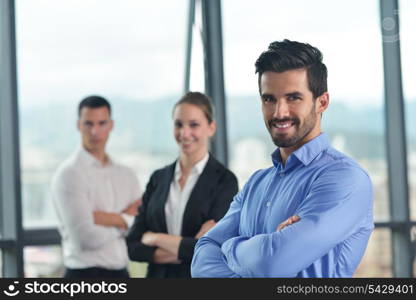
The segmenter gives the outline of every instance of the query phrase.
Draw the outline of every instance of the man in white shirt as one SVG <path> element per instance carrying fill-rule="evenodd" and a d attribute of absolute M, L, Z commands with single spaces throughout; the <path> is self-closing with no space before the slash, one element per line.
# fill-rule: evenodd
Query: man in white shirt
<path fill-rule="evenodd" d="M 113 121 L 111 117 L 111 107 L 107 100 L 98 96 L 89 96 L 80 102 L 78 109 L 79 118 L 77 125 L 81 135 L 82 146 L 61 165 L 54 176 L 51 186 L 52 198 L 57 214 L 66 270 L 65 278 L 125 278 L 129 277 L 126 267 L 128 262 L 127 248 L 125 242 L 125 235 L 128 229 L 132 224 L 140 202 L 141 192 L 137 178 L 131 169 L 121 165 L 112 160 L 104 150 L 110 133 L 113 127 Z"/>

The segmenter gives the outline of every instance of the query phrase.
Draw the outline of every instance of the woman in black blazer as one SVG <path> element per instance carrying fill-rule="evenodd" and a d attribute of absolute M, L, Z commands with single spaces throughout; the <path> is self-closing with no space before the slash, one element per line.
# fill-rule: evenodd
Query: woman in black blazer
<path fill-rule="evenodd" d="M 175 105 L 173 110 L 174 130 L 174 135 L 180 149 L 179 157 L 176 162 L 154 172 L 147 185 L 139 212 L 127 237 L 128 252 L 131 260 L 149 263 L 147 277 L 158 278 L 181 277 L 190 277 L 190 265 L 197 240 L 219 221 L 224 216 L 228 209 L 233 197 L 238 192 L 238 184 L 235 175 L 215 159 L 208 151 L 209 140 L 215 133 L 216 125 L 213 119 L 213 111 L 209 98 L 202 93 L 194 92 L 188 92 Z"/>

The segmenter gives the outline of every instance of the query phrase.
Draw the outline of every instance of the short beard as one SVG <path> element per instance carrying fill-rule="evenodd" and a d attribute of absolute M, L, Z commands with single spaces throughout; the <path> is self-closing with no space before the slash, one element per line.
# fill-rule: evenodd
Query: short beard
<path fill-rule="evenodd" d="M 287 119 L 281 120 L 277 119 L 273 119 L 268 122 L 269 127 L 268 128 L 273 142 L 277 147 L 286 148 L 295 146 L 301 143 L 305 138 L 314 128 L 316 124 L 317 120 L 317 115 L 315 112 L 315 103 L 314 103 L 310 113 L 306 118 L 304 124 L 299 128 L 300 120 L 297 118 Z M 281 138 L 272 135 L 271 129 L 273 125 L 276 121 L 285 121 L 290 120 L 294 122 L 295 129 L 297 129 L 293 135 L 293 136 L 286 138 Z"/>

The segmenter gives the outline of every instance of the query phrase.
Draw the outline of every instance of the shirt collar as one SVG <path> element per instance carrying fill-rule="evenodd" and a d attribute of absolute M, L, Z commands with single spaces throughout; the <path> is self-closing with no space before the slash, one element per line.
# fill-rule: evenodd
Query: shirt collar
<path fill-rule="evenodd" d="M 77 156 L 81 161 L 89 166 L 98 166 L 102 167 L 113 164 L 114 162 L 111 157 L 107 154 L 108 162 L 106 165 L 104 165 L 96 158 L 81 145 L 77 150 L 76 153 Z"/>
<path fill-rule="evenodd" d="M 208 161 L 209 157 L 209 153 L 208 153 L 204 156 L 205 157 L 195 164 L 191 171 L 191 173 L 192 173 L 196 172 L 199 176 L 202 173 Z M 175 180 L 179 180 L 180 177 L 182 172 L 181 171 L 180 163 L 179 158 L 176 162 L 175 167 Z"/>
<path fill-rule="evenodd" d="M 330 145 L 329 139 L 327 133 L 322 133 L 305 144 L 295 151 L 288 157 L 287 162 L 288 163 L 292 155 L 296 157 L 299 161 L 305 165 L 305 166 L 311 163 L 313 159 L 314 159 L 322 152 L 327 149 Z M 275 167 L 281 164 L 281 160 L 280 151 L 278 147 L 272 154 L 272 160 Z"/>

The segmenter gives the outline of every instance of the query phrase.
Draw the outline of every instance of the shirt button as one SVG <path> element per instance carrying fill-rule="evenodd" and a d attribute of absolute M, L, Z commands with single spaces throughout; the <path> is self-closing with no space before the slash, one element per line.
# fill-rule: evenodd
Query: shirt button
<path fill-rule="evenodd" d="M 271 203 L 270 202 L 269 200 L 266 204 L 267 207 L 269 207 Z"/>

